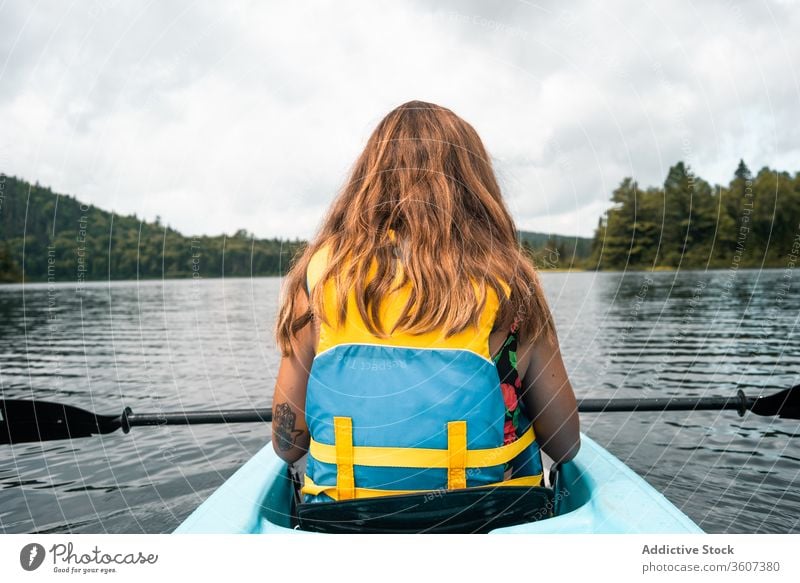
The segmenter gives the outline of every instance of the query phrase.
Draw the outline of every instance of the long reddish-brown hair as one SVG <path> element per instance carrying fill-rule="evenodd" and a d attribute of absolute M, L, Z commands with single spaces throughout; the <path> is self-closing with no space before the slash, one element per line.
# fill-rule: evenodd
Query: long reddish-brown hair
<path fill-rule="evenodd" d="M 448 109 L 431 103 L 412 101 L 396 108 L 380 121 L 354 165 L 351 175 L 332 205 L 318 234 L 305 248 L 286 276 L 276 329 L 277 342 L 284 356 L 292 355 L 291 339 L 316 316 L 324 320 L 322 284 L 330 278 L 336 281 L 337 296 L 335 314 L 339 325 L 347 318 L 347 295 L 353 290 L 361 318 L 373 335 L 385 337 L 396 330 L 416 334 L 442 329 L 449 336 L 475 324 L 485 304 L 488 286 L 494 289 L 501 302 L 496 321 L 510 324 L 514 317 L 520 318 L 520 331 L 524 338 L 554 331 L 552 319 L 533 264 L 520 247 L 515 226 L 504 202 L 487 153 L 475 128 Z M 396 259 L 394 245 L 403 242 L 408 250 L 403 259 L 403 284 L 411 283 L 409 300 L 394 328 L 387 331 L 378 316 L 381 302 L 392 289 Z M 306 273 L 311 256 L 324 245 L 330 246 L 330 259 L 308 301 L 309 311 L 298 312 L 298 301 L 305 303 Z M 501 281 L 511 287 L 510 299 L 506 299 Z M 367 278 L 371 262 L 376 265 L 375 277 Z M 394 243 L 387 234 L 394 230 Z"/>

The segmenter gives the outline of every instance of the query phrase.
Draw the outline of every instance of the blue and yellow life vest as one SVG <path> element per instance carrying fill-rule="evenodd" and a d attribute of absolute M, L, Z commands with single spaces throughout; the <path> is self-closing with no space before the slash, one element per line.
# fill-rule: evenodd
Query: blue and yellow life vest
<path fill-rule="evenodd" d="M 329 324 L 321 321 L 319 341 L 307 384 L 306 419 L 311 438 L 303 492 L 306 502 L 337 500 L 436 491 L 480 486 L 541 485 L 542 476 L 541 458 L 532 425 L 516 441 L 503 446 L 505 409 L 498 373 L 489 353 L 489 337 L 500 301 L 490 288 L 478 325 L 446 338 L 440 330 L 420 335 L 396 333 L 385 339 L 371 335 L 360 316 L 353 291 L 349 291 L 346 323 L 336 326 L 335 280 L 326 280 L 322 299 Z M 412 289 L 409 282 L 381 303 L 380 322 L 388 329 L 397 321 Z M 329 256 L 325 246 L 311 258 L 306 276 L 309 291 L 318 283 Z M 515 478 L 503 481 L 505 463 L 512 462 Z M 402 271 L 397 268 L 395 286 L 402 281 Z"/>

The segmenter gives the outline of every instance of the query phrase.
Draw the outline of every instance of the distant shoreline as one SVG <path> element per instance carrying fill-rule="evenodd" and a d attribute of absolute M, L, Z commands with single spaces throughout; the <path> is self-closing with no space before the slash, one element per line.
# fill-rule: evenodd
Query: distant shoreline
<path fill-rule="evenodd" d="M 21 282 L 0 282 L 0 288 L 32 286 L 39 287 L 46 287 L 52 285 L 58 287 L 99 287 L 99 284 L 106 284 L 145 283 L 191 281 L 199 282 L 206 281 L 241 280 L 274 279 L 284 278 L 286 275 L 260 275 L 256 276 L 226 276 L 193 278 L 189 276 L 181 276 L 157 278 L 123 279 L 95 279 L 82 282 L 63 281 L 49 282 L 45 280 L 36 280 Z M 556 273 L 560 274 L 567 273 L 622 274 L 669 273 L 690 272 L 695 273 L 726 272 L 732 270 L 728 268 L 700 268 L 694 267 L 686 268 L 661 267 L 653 269 L 605 270 L 594 270 L 582 268 L 542 269 L 537 270 L 539 274 Z M 771 271 L 780 271 L 786 268 L 771 266 L 769 267 L 741 267 L 733 271 L 742 272 Z"/>

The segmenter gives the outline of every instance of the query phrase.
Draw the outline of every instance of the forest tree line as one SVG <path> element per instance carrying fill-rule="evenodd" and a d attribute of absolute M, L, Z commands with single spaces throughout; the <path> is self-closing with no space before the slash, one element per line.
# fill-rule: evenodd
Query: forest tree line
<path fill-rule="evenodd" d="M 612 207 L 600 218 L 594 239 L 519 231 L 520 244 L 540 269 L 599 269 L 604 270 L 681 268 L 782 267 L 800 251 L 800 172 L 793 175 L 764 167 L 754 176 L 742 161 L 728 186 L 712 185 L 695 175 L 683 161 L 670 168 L 663 186 L 642 188 L 631 178 L 625 178 L 611 195 Z M 25 281 L 73 281 L 200 277 L 238 277 L 283 275 L 306 242 L 296 239 L 258 239 L 242 229 L 231 235 L 188 237 L 158 220 L 149 223 L 134 216 L 121 216 L 81 202 L 69 195 L 58 195 L 49 188 L 0 174 L 0 282 L 21 282 L 24 268 Z"/>
<path fill-rule="evenodd" d="M 245 277 L 283 274 L 304 242 L 299 240 L 257 239 L 242 229 L 232 235 L 188 237 L 157 220 L 150 223 L 134 216 L 123 216 L 83 203 L 68 195 L 57 195 L 48 188 L 4 175 L 0 203 L 0 281 L 15 282 L 22 280 L 23 260 L 25 281 L 60 281 L 80 283 L 84 281 L 195 277 Z"/>
<path fill-rule="evenodd" d="M 72 196 L 55 194 L 50 188 L 0 174 L 0 282 L 20 282 L 24 276 L 26 282 L 57 281 L 81 283 L 85 281 L 196 277 L 240 277 L 284 275 L 306 242 L 298 239 L 258 239 L 242 229 L 231 235 L 188 237 L 158 220 L 149 223 L 135 216 L 121 216 L 81 202 Z M 541 255 L 543 265 L 554 264 L 573 253 L 586 260 L 591 252 L 591 239 L 526 232 L 519 232 L 521 243 L 533 257 Z"/>
<path fill-rule="evenodd" d="M 793 175 L 764 167 L 755 176 L 741 160 L 728 186 L 712 185 L 695 175 L 683 161 L 670 168 L 663 186 L 643 189 L 631 178 L 625 178 L 611 196 L 613 206 L 600 220 L 594 237 L 592 257 L 587 266 L 596 269 L 716 268 L 784 267 L 796 261 L 800 245 L 800 171 Z"/>

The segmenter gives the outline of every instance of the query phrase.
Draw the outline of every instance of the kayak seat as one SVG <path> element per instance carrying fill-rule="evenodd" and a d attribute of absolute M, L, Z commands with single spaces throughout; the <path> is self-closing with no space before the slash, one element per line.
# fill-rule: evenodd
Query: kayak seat
<path fill-rule="evenodd" d="M 405 534 L 430 533 L 486 533 L 497 528 L 527 523 L 552 517 L 554 513 L 554 491 L 546 487 L 508 486 L 500 488 L 481 487 L 453 490 L 445 490 L 414 494 L 386 496 L 330 502 L 298 503 L 295 510 L 297 525 L 301 530 L 324 533 Z"/>

